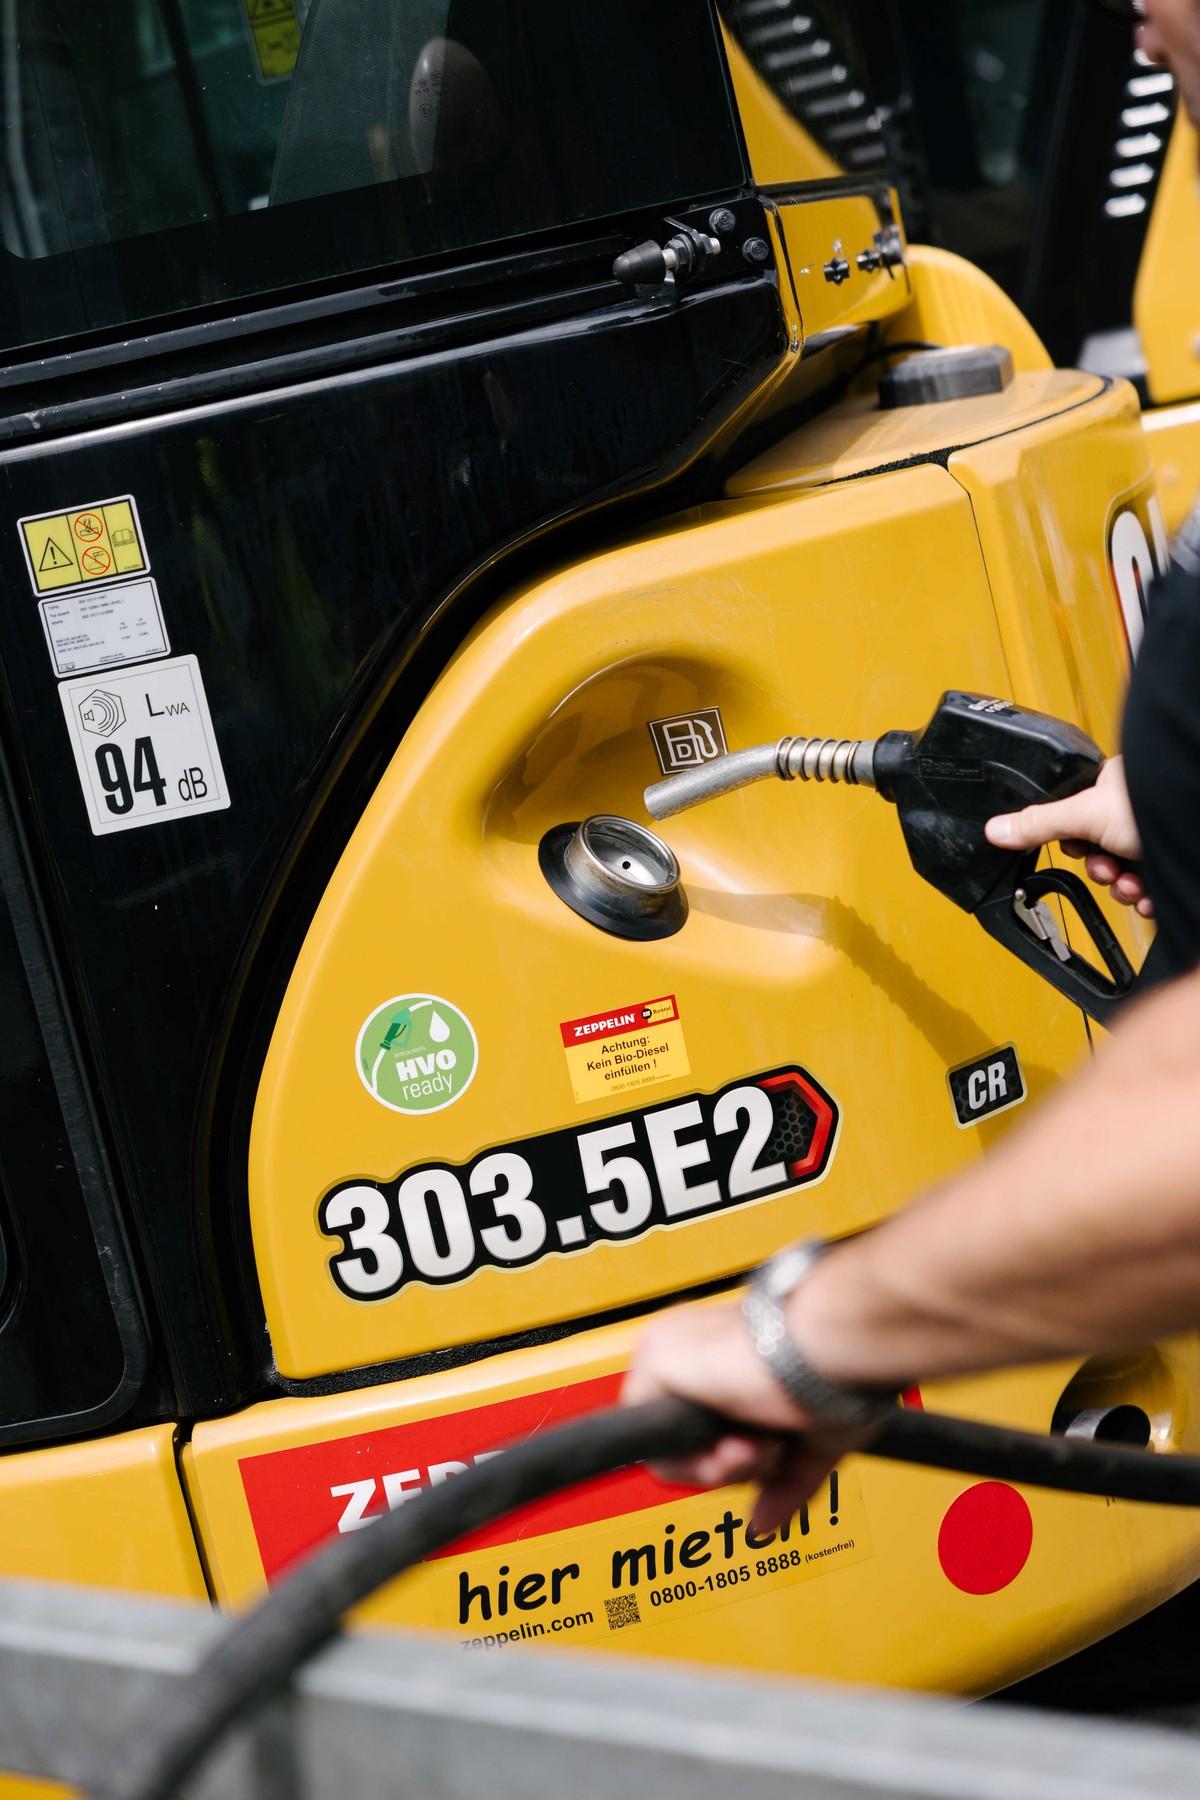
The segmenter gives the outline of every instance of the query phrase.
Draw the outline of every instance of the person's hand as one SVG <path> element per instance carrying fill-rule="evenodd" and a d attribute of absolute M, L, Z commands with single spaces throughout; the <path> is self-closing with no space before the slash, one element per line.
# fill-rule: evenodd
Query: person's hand
<path fill-rule="evenodd" d="M 1115 901 L 1134 906 L 1141 916 L 1152 917 L 1154 908 L 1138 868 L 1143 852 L 1126 785 L 1122 757 L 1107 759 L 1094 786 L 1064 800 L 1027 807 L 1020 812 L 997 816 L 987 822 L 986 833 L 991 844 L 1010 849 L 1032 849 L 1058 840 L 1065 855 L 1084 859 L 1088 875 L 1095 884 L 1108 887 Z"/>
<path fill-rule="evenodd" d="M 731 1432 L 708 1450 L 681 1461 L 655 1465 L 655 1473 L 664 1480 L 709 1488 L 748 1480 L 762 1484 L 751 1523 L 763 1533 L 776 1529 L 814 1493 L 843 1456 L 866 1440 L 870 1433 L 818 1424 L 792 1402 L 752 1344 L 739 1304 L 730 1306 L 694 1306 L 671 1309 L 647 1326 L 621 1394 L 622 1404 L 633 1405 L 668 1396 L 691 1399 L 748 1426 L 746 1433 Z"/>

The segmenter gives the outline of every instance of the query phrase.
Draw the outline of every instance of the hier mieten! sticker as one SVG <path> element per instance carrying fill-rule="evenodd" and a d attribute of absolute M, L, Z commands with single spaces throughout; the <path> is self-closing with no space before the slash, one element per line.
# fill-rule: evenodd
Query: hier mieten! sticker
<path fill-rule="evenodd" d="M 523 1507 L 433 1553 L 407 1575 L 389 1619 L 454 1631 L 465 1646 L 490 1648 L 570 1633 L 575 1640 L 635 1645 L 658 1625 L 778 1594 L 810 1579 L 831 1576 L 874 1557 L 874 1545 L 859 1473 L 852 1464 L 837 1470 L 769 1533 L 754 1530 L 750 1489 L 705 1490 L 661 1482 L 640 1466 L 623 1469 Z M 423 1418 L 380 1424 L 354 1435 L 269 1449 L 238 1461 L 249 1518 L 267 1581 L 273 1586 L 329 1539 L 371 1528 L 380 1518 L 520 1442 L 617 1402 L 622 1380 L 620 1371 Z"/>

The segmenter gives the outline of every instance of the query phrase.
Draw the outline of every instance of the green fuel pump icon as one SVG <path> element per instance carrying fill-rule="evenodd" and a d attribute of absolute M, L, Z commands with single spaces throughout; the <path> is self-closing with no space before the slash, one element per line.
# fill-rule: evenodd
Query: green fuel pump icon
<path fill-rule="evenodd" d="M 359 1078 L 373 1098 L 397 1113 L 414 1114 L 437 1110 L 458 1100 L 474 1077 L 479 1048 L 471 1022 L 456 1005 L 436 995 L 412 993 L 395 996 L 378 1007 L 363 1025 L 356 1044 L 355 1065 Z"/>
<path fill-rule="evenodd" d="M 379 1047 L 371 1069 L 370 1084 L 373 1092 L 378 1093 L 378 1075 L 385 1058 L 391 1050 L 404 1048 L 412 1035 L 413 1023 L 411 1011 L 405 1008 L 390 1020 Z"/>

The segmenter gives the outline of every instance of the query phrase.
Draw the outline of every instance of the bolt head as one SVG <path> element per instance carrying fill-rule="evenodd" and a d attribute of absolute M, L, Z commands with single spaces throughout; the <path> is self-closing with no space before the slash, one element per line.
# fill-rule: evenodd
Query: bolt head
<path fill-rule="evenodd" d="M 770 259 L 770 249 L 766 241 L 760 237 L 751 237 L 744 242 L 742 248 L 743 257 L 748 263 L 761 265 Z"/>
<path fill-rule="evenodd" d="M 733 212 L 727 207 L 715 208 L 709 216 L 709 228 L 715 234 L 722 234 L 729 233 L 735 230 L 737 221 Z"/>

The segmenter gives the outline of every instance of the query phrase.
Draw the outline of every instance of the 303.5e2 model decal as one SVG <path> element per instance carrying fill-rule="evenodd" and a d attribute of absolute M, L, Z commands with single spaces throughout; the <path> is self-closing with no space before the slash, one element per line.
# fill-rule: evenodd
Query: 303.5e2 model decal
<path fill-rule="evenodd" d="M 320 1201 L 316 1219 L 322 1234 L 341 1242 L 328 1267 L 342 1293 L 361 1302 L 386 1299 L 411 1284 L 442 1285 L 464 1281 L 486 1266 L 513 1269 L 608 1241 L 622 1241 L 758 1201 L 822 1177 L 834 1152 L 839 1114 L 835 1101 L 805 1069 L 789 1066 L 732 1083 L 713 1095 L 695 1095 L 580 1128 L 568 1128 L 481 1152 L 465 1165 L 423 1164 L 385 1182 L 354 1180 L 340 1183 Z"/>

